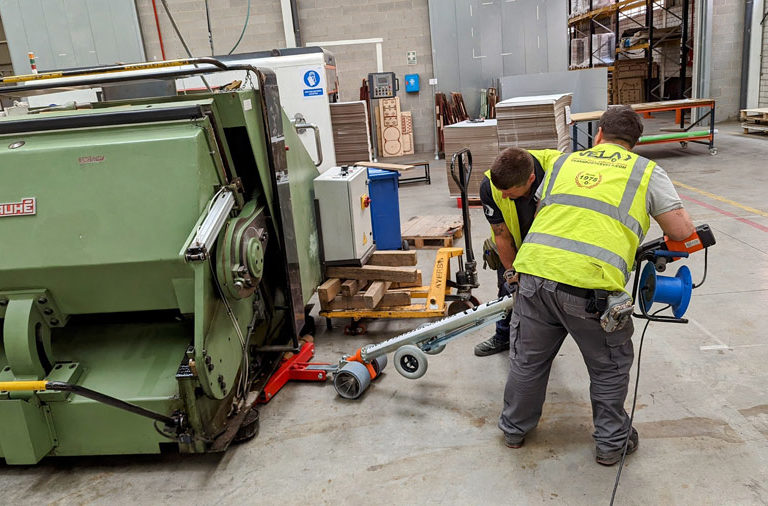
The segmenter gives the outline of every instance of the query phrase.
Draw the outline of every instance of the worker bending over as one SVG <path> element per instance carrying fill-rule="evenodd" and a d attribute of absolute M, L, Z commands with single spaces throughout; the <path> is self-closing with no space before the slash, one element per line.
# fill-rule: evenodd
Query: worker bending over
<path fill-rule="evenodd" d="M 498 297 L 508 294 L 509 281 L 516 281 L 512 267 L 518 249 L 532 224 L 538 202 L 535 192 L 544 179 L 545 173 L 560 156 L 561 152 L 554 150 L 536 150 L 528 151 L 518 148 L 507 148 L 501 152 L 485 175 L 480 187 L 480 197 L 486 218 L 492 228 L 492 237 L 484 242 L 484 257 L 486 264 L 497 271 Z M 510 343 L 509 315 L 497 323 L 495 334 L 474 347 L 474 353 L 478 356 L 487 356 L 509 349 Z"/>
<path fill-rule="evenodd" d="M 511 366 L 504 394 L 504 408 L 499 421 L 507 447 L 520 448 L 526 435 L 537 425 L 542 412 L 551 365 L 567 334 L 572 335 L 580 350 L 589 373 L 597 463 L 611 466 L 620 460 L 625 440 L 630 431 L 627 454 L 638 448 L 638 436 L 624 408 L 633 356 L 633 325 L 629 316 L 610 333 L 601 326 L 601 316 L 632 303 L 624 289 L 634 264 L 636 251 L 648 230 L 651 215 L 672 240 L 683 240 L 694 234 L 694 227 L 666 173 L 653 162 L 631 152 L 643 130 L 641 119 L 628 105 L 608 108 L 601 117 L 594 147 L 559 157 L 540 188 L 540 209 L 515 259 L 514 268 L 519 274 L 518 296 L 511 324 Z"/>

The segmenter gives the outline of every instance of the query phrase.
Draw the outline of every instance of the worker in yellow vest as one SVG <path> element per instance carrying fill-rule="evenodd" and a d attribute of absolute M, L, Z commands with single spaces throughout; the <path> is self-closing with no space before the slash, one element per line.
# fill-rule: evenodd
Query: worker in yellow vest
<path fill-rule="evenodd" d="M 519 274 L 517 301 L 511 323 L 510 370 L 504 394 L 504 405 L 499 424 L 509 448 L 521 447 L 525 437 L 537 424 L 542 412 L 551 365 L 567 334 L 571 335 L 578 345 L 589 373 L 597 463 L 611 466 L 619 461 L 626 441 L 628 455 L 637 449 L 639 440 L 624 408 L 633 356 L 631 318 L 611 319 L 632 303 L 625 287 L 633 267 L 636 251 L 654 218 L 668 237 L 674 240 L 684 240 L 694 233 L 693 224 L 668 176 L 653 162 L 631 151 L 644 129 L 640 118 L 629 106 L 616 106 L 608 109 L 601 117 L 593 148 L 560 156 L 539 189 L 540 201 L 538 213 L 515 259 L 514 268 Z"/>
<path fill-rule="evenodd" d="M 545 167 L 551 167 L 562 153 L 556 150 L 526 150 L 514 147 L 503 150 L 494 161 L 481 183 L 479 193 L 485 216 L 492 229 L 492 237 L 484 243 L 484 257 L 486 264 L 497 271 L 498 297 L 506 295 L 510 286 L 509 281 L 516 281 L 512 268 L 516 253 L 519 248 L 533 221 L 538 201 L 534 194 L 545 177 Z M 509 316 L 497 323 L 494 335 L 475 346 L 474 353 L 478 356 L 490 355 L 510 349 Z"/>

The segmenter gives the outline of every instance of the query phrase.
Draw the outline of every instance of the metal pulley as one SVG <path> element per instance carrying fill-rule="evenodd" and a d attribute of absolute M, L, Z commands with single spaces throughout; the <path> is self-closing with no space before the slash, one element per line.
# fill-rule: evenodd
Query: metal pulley
<path fill-rule="evenodd" d="M 265 218 L 262 209 L 245 208 L 241 215 L 228 221 L 218 246 L 217 261 L 217 275 L 221 286 L 227 295 L 237 299 L 241 299 L 251 296 L 259 285 L 264 271 L 265 253 L 268 237 Z"/>

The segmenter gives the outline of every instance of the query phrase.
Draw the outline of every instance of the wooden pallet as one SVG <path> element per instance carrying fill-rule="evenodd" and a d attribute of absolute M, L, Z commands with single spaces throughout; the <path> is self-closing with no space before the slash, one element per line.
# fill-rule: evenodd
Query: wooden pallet
<path fill-rule="evenodd" d="M 768 125 L 768 108 L 756 108 L 752 109 L 744 109 L 740 111 L 740 120 L 747 122 L 753 122 L 757 123 L 764 122 Z"/>
<path fill-rule="evenodd" d="M 457 216 L 417 216 L 412 218 L 402 226 L 402 239 L 408 241 L 409 245 L 416 249 L 436 249 L 453 246 L 453 240 L 462 237 L 463 231 L 463 225 L 461 217 Z"/>
<path fill-rule="evenodd" d="M 757 132 L 758 133 L 764 133 L 768 132 L 768 119 L 765 124 L 760 123 L 744 122 L 741 125 L 743 129 L 743 133 L 748 134 Z"/>

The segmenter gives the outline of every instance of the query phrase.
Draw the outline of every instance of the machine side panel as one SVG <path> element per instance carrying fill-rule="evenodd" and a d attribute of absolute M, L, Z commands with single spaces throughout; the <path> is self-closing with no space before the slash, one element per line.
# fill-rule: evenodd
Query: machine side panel
<path fill-rule="evenodd" d="M 49 289 L 65 313 L 76 314 L 177 308 L 173 279 L 192 279 L 192 271 L 177 254 L 213 192 L 218 180 L 203 129 L 196 122 L 179 122 L 1 136 L 0 142 L 24 141 L 22 148 L 0 151 L 0 202 L 14 202 L 31 197 L 36 198 L 36 215 L 0 217 L 0 291 L 45 287 Z"/>

